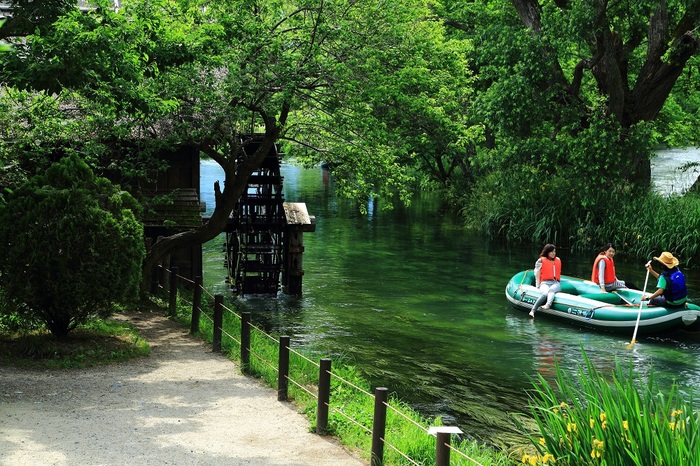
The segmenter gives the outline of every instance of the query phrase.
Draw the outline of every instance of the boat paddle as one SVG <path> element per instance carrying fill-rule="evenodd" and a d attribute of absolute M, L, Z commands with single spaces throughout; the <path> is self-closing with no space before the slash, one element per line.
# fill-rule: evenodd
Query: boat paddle
<path fill-rule="evenodd" d="M 622 295 L 616 290 L 612 292 L 621 298 L 621 300 L 624 301 L 625 305 L 632 306 L 634 306 L 633 302 L 631 301 L 627 298 Z"/>
<path fill-rule="evenodd" d="M 645 280 L 642 294 L 640 298 L 640 304 L 639 308 L 636 322 L 631 342 L 627 345 L 627 349 L 631 349 L 634 345 L 636 341 L 636 337 L 639 324 L 640 320 L 643 303 L 642 297 L 643 298 L 646 292 L 646 289 L 650 272 L 648 267 L 652 264 L 650 260 L 645 266 L 647 270 L 646 276 Z"/>

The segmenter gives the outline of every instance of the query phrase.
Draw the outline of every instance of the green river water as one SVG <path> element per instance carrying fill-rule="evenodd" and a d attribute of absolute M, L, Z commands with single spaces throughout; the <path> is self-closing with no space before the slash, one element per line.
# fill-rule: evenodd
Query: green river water
<path fill-rule="evenodd" d="M 430 198 L 419 199 L 410 207 L 385 212 L 370 204 L 370 213 L 362 217 L 352 203 L 335 197 L 332 182 L 322 168 L 308 170 L 283 163 L 285 201 L 305 202 L 310 214 L 316 217 L 316 232 L 305 234 L 303 296 L 247 297 L 236 299 L 225 284 L 222 252 L 223 237 L 204 245 L 204 284 L 211 293 L 223 293 L 228 301 L 251 312 L 254 323 L 274 334 L 291 336 L 293 347 L 356 365 L 373 385 L 387 388 L 427 417 L 442 416 L 446 425 L 457 425 L 470 437 L 490 442 L 515 432 L 510 413 L 527 412 L 528 379 L 540 374 L 551 380 L 556 362 L 574 375 L 582 361 L 581 347 L 597 367 L 608 374 L 618 362 L 626 368 L 631 362 L 642 381 L 653 365 L 657 380 L 666 388 L 676 380 L 686 392 L 700 384 L 700 337 L 683 333 L 653 338 L 640 337 L 631 351 L 626 348 L 632 336 L 595 333 L 543 318 L 532 321 L 525 313 L 511 308 L 504 296 L 505 285 L 514 273 L 533 266 L 541 246 L 528 248 L 495 243 L 463 232 L 457 219 L 438 211 L 438 204 Z M 565 275 L 589 277 L 593 255 L 576 255 L 559 248 Z M 644 260 L 627 258 L 621 253 L 616 258 L 618 276 L 643 286 L 645 274 Z M 222 176 L 215 163 L 204 161 L 202 165 L 202 197 L 212 209 L 211 185 Z M 700 302 L 700 270 L 685 270 L 692 301 Z"/>

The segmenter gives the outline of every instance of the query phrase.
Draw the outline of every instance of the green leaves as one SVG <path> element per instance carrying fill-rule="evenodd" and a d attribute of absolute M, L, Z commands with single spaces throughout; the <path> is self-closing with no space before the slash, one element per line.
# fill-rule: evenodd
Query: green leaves
<path fill-rule="evenodd" d="M 693 411 L 693 400 L 684 399 L 675 384 L 666 392 L 660 391 L 651 372 L 646 382 L 637 380 L 631 365 L 629 372 L 617 367 L 612 375 L 601 374 L 584 353 L 583 362 L 576 377 L 568 376 L 557 365 L 556 380 L 550 381 L 540 376 L 533 382 L 534 390 L 531 395 L 531 409 L 539 431 L 530 438 L 538 453 L 534 456 L 528 455 L 522 462 L 528 464 L 560 464 L 593 465 L 604 464 L 617 465 L 694 464 L 698 462 L 697 446 L 700 434 L 697 428 L 700 418 Z"/>
<path fill-rule="evenodd" d="M 16 51 L 0 54 L 0 76 L 7 85 L 0 98 L 0 129 L 7 144 L 0 146 L 0 157 L 8 168 L 0 180 L 3 186 L 15 185 L 24 177 L 44 170 L 65 149 L 81 153 L 91 166 L 137 178 L 147 173 L 148 148 L 201 142 L 220 155 L 224 164 L 232 160 L 241 134 L 268 130 L 286 144 L 285 153 L 305 164 L 329 163 L 341 193 L 362 200 L 378 198 L 408 202 L 417 187 L 440 189 L 453 204 L 479 214 L 475 220 L 494 234 L 533 239 L 555 234 L 571 240 L 589 218 L 598 218 L 606 188 L 628 192 L 633 184 L 648 182 L 648 158 L 652 137 L 672 143 L 697 139 L 697 72 L 694 67 L 680 77 L 685 92 L 670 99 L 660 125 L 649 124 L 651 117 L 633 112 L 649 103 L 649 113 L 663 95 L 649 96 L 642 85 L 647 54 L 639 37 L 646 37 L 657 2 L 601 4 L 545 2 L 528 13 L 516 9 L 523 1 L 413 1 L 223 0 L 131 0 L 117 11 L 103 7 L 83 13 L 59 3 L 24 40 L 15 39 Z M 668 25 L 680 24 L 693 5 L 670 3 Z M 139 140 L 138 149 L 122 146 L 122 140 Z M 614 50 L 615 56 L 597 55 Z"/>
<path fill-rule="evenodd" d="M 286 134 L 290 139 L 309 141 L 319 152 L 295 153 L 292 146 L 286 151 L 307 163 L 329 162 L 343 192 L 359 199 L 371 197 L 390 197 L 395 192 L 406 201 L 418 184 L 439 183 L 444 186 L 452 184 L 465 175 L 467 147 L 470 143 L 464 114 L 469 105 L 472 78 L 468 71 L 465 58 L 469 43 L 447 40 L 441 24 L 435 21 L 433 13 L 420 2 L 403 2 L 399 4 L 376 1 L 365 3 L 364 10 L 352 11 L 352 15 L 327 16 L 323 24 L 328 31 L 326 46 L 317 57 L 329 89 L 320 89 L 317 99 L 306 99 L 304 109 L 293 113 L 291 126 Z"/>
<path fill-rule="evenodd" d="M 0 53 L 10 51 L 12 50 L 12 47 L 4 41 L 0 40 Z M 2 19 L 4 20 L 0 20 L 0 32 L 2 32 L 2 29 L 6 21 L 6 20 Z"/>
<path fill-rule="evenodd" d="M 8 299 L 26 306 L 18 307 L 31 316 L 44 322 L 51 332 L 58 336 L 64 336 L 77 325 L 96 315 L 106 316 L 110 312 L 112 303 L 125 302 L 135 297 L 140 280 L 141 264 L 144 256 L 143 227 L 137 219 L 138 208 L 133 198 L 104 179 L 96 177 L 84 162 L 73 154 L 50 167 L 45 175 L 35 177 L 15 191 L 7 195 L 6 203 L 0 205 L 0 252 L 5 259 L 0 265 L 3 293 Z"/>

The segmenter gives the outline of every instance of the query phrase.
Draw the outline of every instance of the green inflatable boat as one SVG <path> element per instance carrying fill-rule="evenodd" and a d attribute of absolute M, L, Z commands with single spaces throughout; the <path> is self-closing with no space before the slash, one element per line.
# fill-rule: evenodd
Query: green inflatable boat
<path fill-rule="evenodd" d="M 561 292 L 556 293 L 551 309 L 538 309 L 536 317 L 549 316 L 568 321 L 575 325 L 599 330 L 628 333 L 632 336 L 640 309 L 641 290 L 623 289 L 610 293 L 602 293 L 599 286 L 591 281 L 561 275 Z M 654 334 L 680 329 L 700 331 L 700 307 L 689 303 L 683 308 L 667 308 L 656 306 L 648 306 L 646 301 L 642 304 L 638 330 L 639 334 Z M 515 274 L 506 286 L 505 296 L 515 309 L 529 312 L 541 293 L 535 286 L 535 278 L 532 269 Z"/>

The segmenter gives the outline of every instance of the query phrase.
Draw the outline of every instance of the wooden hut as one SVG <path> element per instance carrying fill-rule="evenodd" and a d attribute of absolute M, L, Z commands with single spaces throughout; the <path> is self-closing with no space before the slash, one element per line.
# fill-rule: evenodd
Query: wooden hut
<path fill-rule="evenodd" d="M 152 244 L 162 237 L 197 228 L 202 225 L 202 205 L 200 201 L 200 159 L 198 147 L 192 146 L 183 146 L 176 150 L 161 152 L 155 156 L 167 163 L 168 169 L 152 174 L 153 182 L 141 187 L 141 192 L 144 199 L 144 233 L 147 244 Z M 177 251 L 164 260 L 164 267 L 169 268 L 176 265 L 181 276 L 192 279 L 196 276 L 202 276 L 202 244 L 194 244 Z"/>

